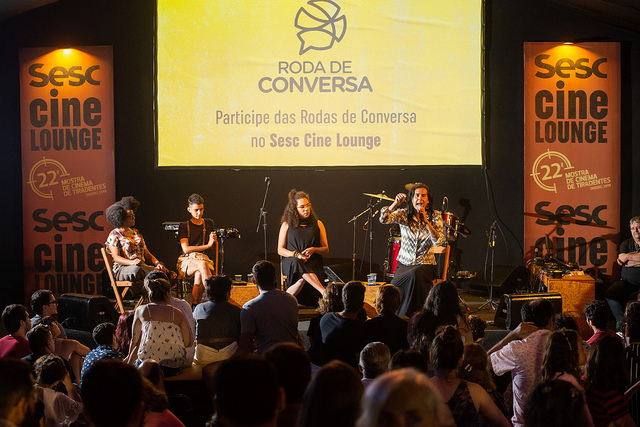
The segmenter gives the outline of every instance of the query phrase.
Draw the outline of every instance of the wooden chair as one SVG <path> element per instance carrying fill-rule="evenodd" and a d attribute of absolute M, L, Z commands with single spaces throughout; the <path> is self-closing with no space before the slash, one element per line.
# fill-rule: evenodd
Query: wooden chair
<path fill-rule="evenodd" d="M 439 266 L 443 263 L 442 273 L 439 278 L 436 278 L 433 282 L 434 285 L 447 279 L 448 270 L 450 253 L 451 247 L 449 245 L 442 247 L 434 246 L 434 254 L 440 254 L 437 264 Z"/>
<path fill-rule="evenodd" d="M 112 269 L 113 264 L 111 256 L 108 255 L 105 247 L 101 247 L 101 252 L 110 281 L 115 296 L 116 302 L 114 306 L 118 310 L 119 314 L 123 314 L 125 311 L 123 301 L 125 295 L 136 282 L 126 281 L 116 281 Z M 141 296 L 136 304 L 134 310 L 143 303 L 143 297 Z"/>

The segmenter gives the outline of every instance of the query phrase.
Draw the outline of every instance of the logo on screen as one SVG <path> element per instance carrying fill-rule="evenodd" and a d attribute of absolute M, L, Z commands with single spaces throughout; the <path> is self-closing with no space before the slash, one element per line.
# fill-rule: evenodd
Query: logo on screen
<path fill-rule="evenodd" d="M 297 36 L 301 43 L 299 54 L 301 55 L 312 49 L 317 50 L 329 50 L 336 42 L 340 42 L 344 37 L 346 30 L 346 16 L 340 15 L 341 9 L 337 3 L 331 0 L 311 0 L 307 2 L 309 7 L 301 7 L 298 11 L 295 18 L 295 27 L 299 29 Z"/>

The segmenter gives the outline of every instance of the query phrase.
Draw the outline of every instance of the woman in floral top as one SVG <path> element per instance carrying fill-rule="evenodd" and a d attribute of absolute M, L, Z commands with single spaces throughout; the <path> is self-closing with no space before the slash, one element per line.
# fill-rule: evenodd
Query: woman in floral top
<path fill-rule="evenodd" d="M 166 272 L 168 271 L 162 262 L 158 261 L 147 249 L 144 239 L 137 229 L 133 228 L 135 224 L 135 213 L 140 204 L 135 198 L 128 196 L 106 209 L 106 219 L 114 228 L 109 235 L 107 240 L 106 245 L 113 259 L 113 272 L 117 281 L 135 281 L 142 280 L 153 268 Z"/>

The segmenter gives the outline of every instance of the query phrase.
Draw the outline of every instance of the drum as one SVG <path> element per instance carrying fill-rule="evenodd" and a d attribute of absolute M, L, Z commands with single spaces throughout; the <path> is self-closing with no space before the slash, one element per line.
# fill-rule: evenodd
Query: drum
<path fill-rule="evenodd" d="M 397 258 L 399 251 L 401 243 L 401 236 L 391 236 L 388 240 L 387 256 L 384 263 L 384 268 L 386 275 L 393 277 L 394 274 L 397 267 Z"/>
<path fill-rule="evenodd" d="M 450 212 L 442 212 L 442 218 L 444 226 L 444 231 L 447 241 L 455 241 L 457 237 L 458 217 L 454 214 Z"/>

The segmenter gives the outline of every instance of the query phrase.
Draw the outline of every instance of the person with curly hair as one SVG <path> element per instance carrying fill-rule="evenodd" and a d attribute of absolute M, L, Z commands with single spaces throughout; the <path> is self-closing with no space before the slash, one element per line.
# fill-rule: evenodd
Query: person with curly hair
<path fill-rule="evenodd" d="M 278 253 L 282 258 L 282 271 L 287 277 L 288 285 L 287 292 L 296 297 L 300 305 L 317 306 L 324 289 L 323 282 L 324 278 L 323 261 L 322 256 L 329 252 L 326 230 L 322 222 L 316 216 L 307 193 L 293 189 L 289 192 L 287 204 L 282 215 L 278 241 Z"/>
<path fill-rule="evenodd" d="M 77 421 L 79 416 L 84 410 L 82 399 L 72 384 L 69 374 L 61 357 L 54 354 L 49 354 L 39 358 L 34 365 L 36 376 L 37 394 L 38 398 L 44 405 L 44 426 L 67 426 Z M 69 395 L 56 391 L 55 388 L 59 383 L 63 383 Z"/>
<path fill-rule="evenodd" d="M 105 244 L 113 259 L 113 272 L 117 281 L 136 281 L 141 280 L 150 272 L 155 269 L 167 272 L 166 266 L 150 253 L 140 232 L 134 228 L 136 211 L 140 204 L 136 199 L 128 195 L 106 209 L 106 219 L 114 228 L 110 233 Z"/>
<path fill-rule="evenodd" d="M 344 308 L 342 300 L 342 290 L 345 284 L 341 282 L 330 282 L 325 288 L 318 302 L 318 307 L 316 310 L 318 314 L 309 320 L 309 324 L 307 332 L 307 336 L 310 344 L 309 353 L 311 356 L 316 351 L 315 338 L 322 316 L 327 313 L 334 312 L 341 312 Z"/>
<path fill-rule="evenodd" d="M 433 209 L 431 189 L 423 183 L 416 183 L 411 188 L 408 195 L 399 192 L 392 204 L 381 209 L 380 216 L 380 222 L 384 224 L 399 224 L 402 240 L 397 258 L 398 264 L 391 283 L 400 289 L 402 296 L 402 303 L 397 313 L 400 316 L 411 316 L 414 312 L 418 311 L 426 298 L 437 273 L 436 259 L 434 253 L 434 246 L 443 246 L 445 242 L 445 236 L 441 214 Z M 399 205 L 406 201 L 407 208 L 397 209 Z"/>

